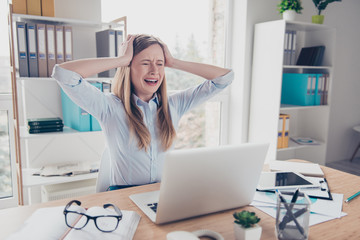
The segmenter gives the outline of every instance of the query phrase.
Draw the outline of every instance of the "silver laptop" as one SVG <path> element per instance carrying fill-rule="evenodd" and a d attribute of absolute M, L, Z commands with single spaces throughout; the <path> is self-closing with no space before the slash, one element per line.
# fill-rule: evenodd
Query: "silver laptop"
<path fill-rule="evenodd" d="M 239 145 L 232 145 L 209 148 L 202 148 L 183 150 L 176 150 L 166 153 L 160 191 L 155 191 L 131 195 L 130 198 L 154 223 L 160 224 L 178 220 L 248 205 L 252 201 L 264 163 L 269 144 L 259 144 L 248 143 Z"/>

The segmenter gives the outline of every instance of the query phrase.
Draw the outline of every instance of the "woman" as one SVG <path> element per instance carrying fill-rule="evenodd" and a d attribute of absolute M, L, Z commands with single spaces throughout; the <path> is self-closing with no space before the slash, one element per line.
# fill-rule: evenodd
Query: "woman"
<path fill-rule="evenodd" d="M 129 35 L 120 48 L 120 56 L 113 58 L 100 58 L 77 60 L 63 63 L 54 67 L 53 76 L 69 97 L 82 108 L 88 112 L 98 120 L 104 133 L 110 157 L 109 181 L 111 190 L 137 185 L 147 184 L 161 181 L 161 177 L 164 158 L 164 153 L 171 148 L 176 135 L 175 131 L 182 115 L 189 110 L 206 101 L 231 83 L 233 79 L 233 72 L 227 69 L 206 64 L 183 61 L 175 58 L 171 55 L 166 45 L 156 38 L 148 35 Z M 188 72 L 202 77 L 208 80 L 197 86 L 167 97 L 166 90 L 165 66 Z M 112 93 L 108 94 L 103 93 L 83 79 L 93 75 L 114 68 L 118 68 L 112 83 Z"/>

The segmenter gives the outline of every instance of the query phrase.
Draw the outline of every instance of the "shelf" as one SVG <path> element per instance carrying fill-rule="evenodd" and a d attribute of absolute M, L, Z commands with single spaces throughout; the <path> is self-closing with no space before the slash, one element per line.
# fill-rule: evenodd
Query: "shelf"
<path fill-rule="evenodd" d="M 109 23 L 95 22 L 82 20 L 74 19 L 61 18 L 51 17 L 40 16 L 21 14 L 12 14 L 13 21 L 31 21 L 36 23 L 40 23 L 65 24 L 76 26 L 101 27 L 116 27 L 114 28 L 120 27 L 124 27 L 124 24 L 114 23 Z"/>
<path fill-rule="evenodd" d="M 53 78 L 47 77 L 18 77 L 17 80 L 20 81 L 20 80 L 23 81 L 57 81 Z M 90 81 L 105 82 L 109 83 L 111 82 L 113 78 L 103 78 L 105 77 L 99 78 L 95 77 L 91 77 L 89 78 L 85 78 L 86 81 Z"/>
<path fill-rule="evenodd" d="M 95 173 L 84 174 L 72 176 L 57 176 L 49 177 L 37 176 L 33 176 L 33 172 L 34 173 L 38 171 L 38 169 L 24 169 L 22 170 L 23 182 L 23 187 L 34 187 L 38 186 L 55 184 L 64 183 L 70 182 L 97 178 L 98 174 L 97 172 Z"/>
<path fill-rule="evenodd" d="M 324 146 L 325 143 L 319 142 L 319 144 L 317 145 L 304 145 L 298 144 L 292 140 L 290 138 L 289 140 L 289 144 L 288 148 L 283 148 L 277 149 L 278 152 L 291 151 L 304 148 L 313 148 L 320 147 Z"/>
<path fill-rule="evenodd" d="M 332 27 L 330 27 L 323 24 L 317 24 L 304 22 L 294 21 L 284 21 L 286 22 L 286 26 L 288 30 L 305 31 L 313 31 L 326 30 L 335 29 Z M 279 21 L 283 21 L 285 20 L 281 20 Z"/>
<path fill-rule="evenodd" d="M 329 106 L 327 105 L 319 105 L 305 106 L 291 105 L 285 104 L 281 104 L 280 106 L 280 110 L 295 110 L 310 109 L 325 108 L 329 108 Z"/>
<path fill-rule="evenodd" d="M 309 66 L 293 65 L 284 65 L 283 68 L 286 69 L 310 69 L 321 70 L 323 69 L 330 70 L 333 68 L 330 66 Z"/>
<path fill-rule="evenodd" d="M 27 127 L 23 126 L 21 126 L 20 129 L 20 137 L 23 139 L 33 139 L 38 138 L 63 136 L 72 135 L 80 135 L 78 134 L 84 135 L 89 134 L 94 135 L 92 134 L 97 134 L 101 135 L 102 133 L 102 131 L 93 131 L 81 132 L 65 126 L 64 125 L 63 132 L 54 132 L 35 134 L 29 134 L 27 130 Z"/>

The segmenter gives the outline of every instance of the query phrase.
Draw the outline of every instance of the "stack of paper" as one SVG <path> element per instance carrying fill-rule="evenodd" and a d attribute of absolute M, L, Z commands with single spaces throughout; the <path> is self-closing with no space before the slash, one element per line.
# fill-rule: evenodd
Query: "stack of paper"
<path fill-rule="evenodd" d="M 99 166 L 99 162 L 74 162 L 72 163 L 65 163 L 60 165 L 56 165 L 44 166 L 37 172 L 33 174 L 47 177 L 52 176 L 70 176 L 89 173 L 98 172 Z"/>
<path fill-rule="evenodd" d="M 312 163 L 294 162 L 285 161 L 281 161 L 275 160 L 277 161 L 272 161 L 269 163 L 269 167 L 271 171 L 286 171 L 297 172 L 306 176 L 321 177 L 325 176 L 322 170 L 319 165 L 319 164 Z"/>
<path fill-rule="evenodd" d="M 325 200 L 313 198 L 310 198 L 312 204 L 310 208 L 311 213 L 310 216 L 310 226 L 331 220 L 333 219 L 342 217 L 348 215 L 342 211 L 342 206 L 343 194 L 338 194 L 332 193 L 333 200 Z M 275 218 L 276 216 L 276 206 L 277 202 L 276 193 L 262 192 L 256 191 L 253 201 L 250 205 L 255 207 L 262 211 Z"/>

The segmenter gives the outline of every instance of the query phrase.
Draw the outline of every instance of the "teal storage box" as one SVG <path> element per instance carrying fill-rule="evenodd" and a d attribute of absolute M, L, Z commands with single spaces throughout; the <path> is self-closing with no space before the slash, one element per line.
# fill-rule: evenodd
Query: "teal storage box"
<path fill-rule="evenodd" d="M 62 105 L 63 117 L 64 125 L 81 132 L 88 131 L 100 131 L 102 130 L 98 121 L 87 112 L 81 108 L 70 99 L 65 92 L 61 89 L 61 95 Z M 95 86 L 101 90 L 102 92 L 102 84 L 98 82 L 91 82 L 91 84 Z"/>
<path fill-rule="evenodd" d="M 82 132 L 86 131 L 90 131 L 90 114 L 88 113 L 73 102 L 61 88 L 61 95 L 62 105 L 63 117 L 64 125 L 65 125 L 71 128 Z"/>
<path fill-rule="evenodd" d="M 91 129 L 89 130 L 94 131 L 100 131 L 102 130 L 100 125 L 96 118 L 91 115 L 90 116 L 90 123 Z M 91 82 L 91 84 L 98 88 L 101 91 L 103 91 L 103 87 L 102 83 L 98 82 Z"/>
<path fill-rule="evenodd" d="M 282 83 L 281 100 L 281 104 L 298 105 L 303 106 L 320 105 L 320 96 L 318 93 L 318 84 L 319 74 L 310 74 L 288 73 L 284 73 L 283 76 Z"/>

